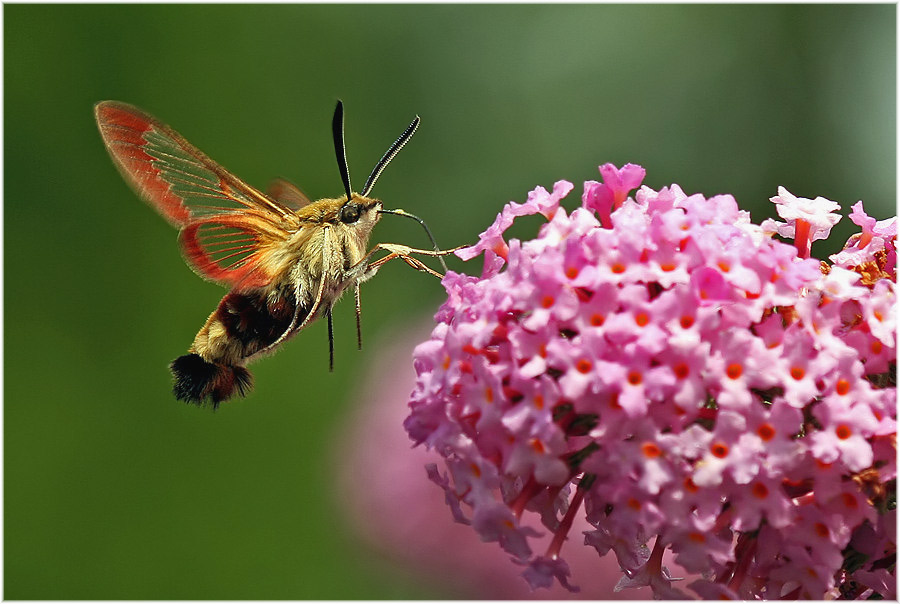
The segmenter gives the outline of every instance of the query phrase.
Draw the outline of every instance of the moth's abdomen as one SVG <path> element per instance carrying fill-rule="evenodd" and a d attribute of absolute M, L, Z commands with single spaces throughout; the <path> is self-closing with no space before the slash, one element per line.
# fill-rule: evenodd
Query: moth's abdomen
<path fill-rule="evenodd" d="M 243 293 L 231 292 L 223 298 L 212 318 L 221 323 L 228 337 L 238 341 L 243 348 L 242 356 L 247 357 L 276 341 L 290 325 L 295 309 L 293 301 L 284 296 L 278 298 L 274 301 L 269 301 L 263 293 Z"/>
<path fill-rule="evenodd" d="M 196 404 L 211 402 L 214 408 L 221 402 L 229 399 L 238 394 L 243 397 L 252 387 L 252 376 L 245 367 L 208 362 L 195 352 L 179 357 L 170 365 L 174 378 L 173 392 L 177 399 Z"/>
<path fill-rule="evenodd" d="M 197 335 L 188 355 L 183 356 L 172 363 L 171 367 L 175 380 L 174 391 L 177 399 L 200 404 L 210 401 L 214 406 L 238 394 L 242 396 L 251 389 L 252 376 L 244 366 L 253 356 L 278 340 L 290 326 L 296 309 L 291 295 L 273 297 L 263 291 L 253 292 L 231 292 L 225 296 Z M 297 323 L 302 322 L 308 311 L 301 309 Z"/>

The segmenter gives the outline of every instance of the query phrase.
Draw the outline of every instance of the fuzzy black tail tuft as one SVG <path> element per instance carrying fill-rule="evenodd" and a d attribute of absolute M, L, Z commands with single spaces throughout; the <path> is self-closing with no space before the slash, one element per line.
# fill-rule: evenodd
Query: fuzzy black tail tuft
<path fill-rule="evenodd" d="M 193 353 L 177 358 L 170 366 L 175 380 L 173 391 L 176 399 L 200 405 L 209 401 L 215 409 L 220 402 L 227 400 L 237 394 L 244 396 L 252 386 L 252 377 L 249 371 L 241 366 L 233 366 L 207 362 L 197 354 Z"/>

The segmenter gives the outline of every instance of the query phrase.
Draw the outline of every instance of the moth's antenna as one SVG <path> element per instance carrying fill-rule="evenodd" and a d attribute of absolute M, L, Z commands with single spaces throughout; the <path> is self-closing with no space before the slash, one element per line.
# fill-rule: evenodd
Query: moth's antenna
<path fill-rule="evenodd" d="M 361 193 L 364 197 L 368 195 L 377 180 L 387 165 L 409 140 L 415 132 L 420 122 L 419 116 L 416 116 L 412 122 L 395 142 L 391 146 L 385 153 L 373 169 L 366 182 Z"/>
<path fill-rule="evenodd" d="M 344 186 L 348 201 L 350 200 L 352 192 L 349 172 L 347 164 L 344 140 L 344 121 L 343 106 L 342 101 L 338 99 L 332 122 L 333 137 L 337 161 L 342 181 Z"/>
<path fill-rule="evenodd" d="M 407 217 L 416 221 L 422 226 L 431 242 L 432 242 L 434 251 L 440 251 L 439 247 L 427 224 L 420 218 L 401 209 L 390 210 L 382 209 L 377 212 L 385 214 L 390 214 Z M 449 270 L 442 256 L 437 256 L 443 268 L 445 273 Z"/>

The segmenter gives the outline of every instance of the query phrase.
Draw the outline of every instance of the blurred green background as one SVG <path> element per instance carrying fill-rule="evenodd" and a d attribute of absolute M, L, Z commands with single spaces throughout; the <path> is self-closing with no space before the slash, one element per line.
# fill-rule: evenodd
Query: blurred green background
<path fill-rule="evenodd" d="M 341 460 L 331 447 L 358 394 L 358 378 L 380 352 L 371 346 L 356 352 L 351 301 L 337 309 L 337 370 L 328 375 L 325 325 L 315 324 L 277 355 L 254 366 L 257 386 L 250 398 L 212 412 L 173 401 L 166 363 L 183 352 L 224 291 L 197 278 L 182 262 L 172 229 L 128 189 L 106 155 L 93 121 L 92 104 L 105 98 L 131 102 L 156 115 L 246 181 L 261 187 L 273 176 L 288 176 L 315 198 L 341 194 L 329 133 L 335 98 L 345 101 L 349 164 L 358 188 L 377 158 L 417 113 L 424 119 L 416 137 L 385 173 L 373 193 L 424 218 L 444 247 L 473 242 L 507 200 L 523 201 L 529 189 L 565 178 L 577 184 L 567 206 L 578 204 L 583 179 L 597 179 L 599 163 L 641 163 L 654 189 L 677 181 L 689 193 L 732 193 L 757 222 L 773 214 L 767 200 L 781 184 L 800 197 L 826 196 L 848 207 L 859 199 L 879 220 L 894 214 L 896 183 L 896 7 L 892 5 L 717 6 L 516 5 L 256 5 L 6 5 L 4 11 L 5 242 L 4 569 L 5 599 L 169 599 L 437 598 L 460 595 L 451 584 L 390 563 L 359 542 L 338 507 L 332 479 Z M 397 263 L 363 288 L 365 338 L 373 343 L 439 306 L 442 290 L 437 282 Z M 426 245 L 415 224 L 385 219 L 374 240 Z M 844 239 L 853 229 L 845 218 L 833 235 Z M 812 251 L 819 256 L 836 250 L 820 243 Z"/>

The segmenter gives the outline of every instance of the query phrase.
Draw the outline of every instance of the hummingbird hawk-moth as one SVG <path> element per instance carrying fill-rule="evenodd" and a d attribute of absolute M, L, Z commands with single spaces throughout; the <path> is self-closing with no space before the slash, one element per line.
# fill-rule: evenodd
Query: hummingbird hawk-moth
<path fill-rule="evenodd" d="M 397 214 L 417 220 L 434 241 L 423 220 L 401 210 L 386 210 L 380 200 L 368 196 L 382 171 L 413 135 L 420 121 L 418 115 L 375 166 L 359 194 L 351 190 L 344 145 L 342 103 L 338 101 L 332 124 L 333 138 L 345 195 L 312 201 L 298 188 L 286 180 L 276 179 L 264 193 L 250 186 L 201 152 L 173 129 L 132 105 L 108 100 L 95 105 L 96 120 L 107 149 L 128 184 L 179 231 L 179 242 L 186 262 L 202 277 L 230 288 L 196 336 L 188 352 L 171 363 L 176 398 L 198 404 L 211 403 L 214 407 L 237 394 L 246 395 L 253 381 L 246 364 L 272 351 L 320 316 L 328 318 L 330 364 L 333 368 L 332 308 L 347 288 L 355 289 L 358 343 L 361 347 L 359 286 L 389 260 L 399 258 L 414 268 L 442 277 L 413 255 L 441 257 L 454 251 L 424 250 L 383 242 L 368 250 L 368 238 L 382 214 Z"/>

